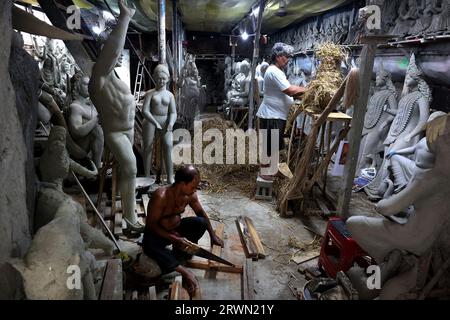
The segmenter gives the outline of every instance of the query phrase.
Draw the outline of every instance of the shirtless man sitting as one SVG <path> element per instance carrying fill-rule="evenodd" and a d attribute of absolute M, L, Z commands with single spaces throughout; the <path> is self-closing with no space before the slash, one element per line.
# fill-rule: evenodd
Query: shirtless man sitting
<path fill-rule="evenodd" d="M 212 244 L 223 246 L 223 242 L 213 231 L 209 217 L 200 204 L 196 191 L 200 178 L 198 170 L 191 165 L 182 167 L 176 171 L 174 184 L 162 187 L 153 193 L 148 209 L 149 214 L 147 217 L 143 241 L 143 247 L 144 253 L 156 261 L 164 274 L 176 271 L 182 275 L 188 290 L 192 295 L 199 287 L 198 281 L 190 270 L 180 265 L 179 261 L 176 257 L 180 252 L 179 248 L 187 245 L 186 240 L 196 243 L 207 230 Z M 184 211 L 187 205 L 191 206 L 197 217 L 191 217 L 181 218 L 181 215 Z M 173 251 L 165 247 L 171 244 L 175 247 Z"/>

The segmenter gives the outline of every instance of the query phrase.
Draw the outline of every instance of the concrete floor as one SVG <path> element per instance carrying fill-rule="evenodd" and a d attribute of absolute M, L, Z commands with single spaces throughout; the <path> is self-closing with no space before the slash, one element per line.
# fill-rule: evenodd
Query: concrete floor
<path fill-rule="evenodd" d="M 280 218 L 276 211 L 274 202 L 252 200 L 237 191 L 224 194 L 208 194 L 200 192 L 199 197 L 203 206 L 209 214 L 212 221 L 225 223 L 225 246 L 222 256 L 234 263 L 242 265 L 245 257 L 239 237 L 235 222 L 235 218 L 241 215 L 251 218 L 265 248 L 267 254 L 266 258 L 253 262 L 254 270 L 254 279 L 255 299 L 279 300 L 296 299 L 290 288 L 301 290 L 306 280 L 298 271 L 298 265 L 290 259 L 299 250 L 289 245 L 289 238 L 295 238 L 297 242 L 307 244 L 314 240 L 314 236 L 302 226 L 306 225 L 322 234 L 325 230 L 326 222 L 321 217 L 299 218 Z M 200 279 L 204 299 L 240 299 L 240 279 L 239 275 L 219 274 L 216 280 L 207 279 L 203 277 L 205 271 L 196 271 L 196 275 Z M 207 234 L 199 243 L 208 246 L 209 242 Z"/>

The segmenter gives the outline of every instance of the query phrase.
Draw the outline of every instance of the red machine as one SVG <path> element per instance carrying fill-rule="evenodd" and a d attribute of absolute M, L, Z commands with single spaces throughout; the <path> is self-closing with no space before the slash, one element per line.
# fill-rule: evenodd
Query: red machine
<path fill-rule="evenodd" d="M 352 267 L 355 262 L 362 268 L 366 268 L 372 264 L 373 259 L 363 250 L 359 246 L 352 238 L 350 232 L 348 231 L 344 220 L 339 218 L 330 218 L 327 227 L 322 244 L 319 260 L 319 268 L 323 269 L 330 278 L 335 278 L 338 271 L 346 272 Z"/>

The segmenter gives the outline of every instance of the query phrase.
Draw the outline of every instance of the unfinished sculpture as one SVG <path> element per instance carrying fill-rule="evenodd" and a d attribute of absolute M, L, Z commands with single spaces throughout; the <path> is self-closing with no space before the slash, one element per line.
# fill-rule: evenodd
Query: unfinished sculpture
<path fill-rule="evenodd" d="M 55 50 L 56 45 L 54 40 L 50 39 L 49 38 L 44 49 L 44 53 L 40 57 L 43 61 L 41 72 L 41 88 L 53 97 L 53 98 L 61 109 L 63 109 L 65 103 L 66 97 L 66 92 L 60 86 L 64 77 L 60 69 L 60 61 Z"/>
<path fill-rule="evenodd" d="M 225 64 L 224 75 L 224 92 L 227 93 L 231 85 L 232 75 L 232 60 L 230 56 L 226 56 L 224 64 Z"/>
<path fill-rule="evenodd" d="M 135 209 L 136 204 L 135 193 L 137 168 L 135 156 L 133 152 L 134 134 L 135 102 L 128 85 L 116 76 L 114 68 L 121 65 L 121 53 L 125 43 L 128 25 L 135 11 L 126 7 L 123 0 L 119 1 L 120 13 L 117 24 L 104 44 L 102 49 L 93 68 L 89 88 L 89 94 L 94 105 L 99 113 L 104 133 L 105 142 L 118 163 L 118 183 L 122 201 L 123 215 L 129 229 L 139 231 L 143 231 L 143 226 L 138 223 L 138 218 Z"/>
<path fill-rule="evenodd" d="M 397 150 L 409 147 L 415 145 L 422 137 L 422 129 L 429 117 L 429 105 L 431 98 L 431 94 L 430 89 L 422 77 L 422 72 L 416 65 L 415 55 L 412 54 L 406 74 L 403 96 L 398 105 L 398 110 L 390 128 L 388 135 L 384 142 L 386 148 L 385 154 L 392 150 Z M 382 181 L 387 178 L 389 174 L 388 170 L 389 160 L 385 159 L 375 179 L 365 190 L 371 199 L 380 199 L 386 190 L 382 188 Z"/>
<path fill-rule="evenodd" d="M 202 86 L 200 80 L 199 74 L 195 62 L 195 56 L 191 54 L 186 54 L 186 61 L 182 71 L 182 75 L 180 80 L 181 96 L 179 109 L 179 113 L 186 128 L 191 129 L 193 126 L 194 119 L 199 115 L 201 107 L 200 105 L 202 100 Z"/>
<path fill-rule="evenodd" d="M 41 186 L 38 194 L 35 218 L 35 227 L 37 231 L 29 251 L 23 261 L 17 261 L 14 265 L 24 278 L 24 287 L 28 299 L 96 299 L 96 295 L 91 272 L 93 268 L 92 262 L 95 261 L 86 248 L 94 248 L 103 249 L 107 254 L 111 254 L 114 248 L 114 244 L 104 236 L 101 231 L 90 226 L 87 222 L 86 213 L 80 204 L 64 193 L 62 188 L 63 180 L 67 175 L 69 170 L 89 176 L 95 175 L 97 171 L 91 171 L 73 162 L 68 156 L 65 145 L 66 130 L 62 127 L 54 126 L 51 131 L 48 142 L 48 146 L 40 160 Z M 68 268 L 71 264 L 80 266 L 82 286 L 81 290 L 72 290 L 67 286 Z"/>
<path fill-rule="evenodd" d="M 407 187 L 399 193 L 379 202 L 376 207 L 377 212 L 387 217 L 399 213 L 413 204 L 415 211 L 409 218 L 406 224 L 402 225 L 384 218 L 356 216 L 347 219 L 347 226 L 353 237 L 364 250 L 379 263 L 394 249 L 405 250 L 420 257 L 433 247 L 444 227 L 449 222 L 450 200 L 448 196 L 450 189 L 448 182 L 450 177 L 450 127 L 447 116 L 433 120 L 428 126 L 434 131 L 436 120 L 445 119 L 444 125 L 439 128 L 436 137 L 429 133 L 429 129 L 427 127 L 427 142 L 430 150 L 435 156 L 434 167 L 416 171 Z M 412 281 L 395 285 L 395 281 L 391 281 L 390 292 L 391 298 L 395 298 L 394 294 L 399 295 L 403 291 L 411 289 L 415 284 L 417 276 L 417 268 L 412 268 Z M 403 282 L 401 277 L 406 275 L 399 275 L 399 282 Z"/>
<path fill-rule="evenodd" d="M 426 138 L 422 138 L 416 145 L 404 149 L 396 150 L 391 149 L 387 155 L 387 159 L 390 159 L 390 164 L 394 180 L 394 186 L 399 190 L 403 189 L 409 182 L 414 173 L 423 170 L 431 169 L 434 165 L 435 158 L 433 153 L 429 149 L 427 143 Z M 445 116 L 445 112 L 433 112 L 430 116 L 427 123 L 429 123 L 438 117 Z M 411 154 L 413 159 L 408 158 Z"/>
<path fill-rule="evenodd" d="M 428 29 L 427 28 L 427 33 L 439 33 L 445 31 L 450 31 L 450 0 L 434 0 L 433 5 L 431 10 L 434 14 L 432 20 Z"/>
<path fill-rule="evenodd" d="M 75 142 L 89 154 L 91 152 L 91 158 L 98 170 L 101 166 L 101 162 L 104 145 L 104 140 L 103 131 L 99 123 L 98 112 L 92 104 L 89 98 L 88 86 L 89 84 L 89 77 L 84 76 L 80 73 L 76 73 L 72 79 L 73 95 L 73 100 L 68 109 L 68 129 Z"/>
<path fill-rule="evenodd" d="M 60 205 L 54 215 L 54 219 L 38 231 L 35 235 L 30 248 L 23 260 L 17 260 L 12 264 L 20 273 L 24 281 L 24 286 L 26 297 L 31 300 L 77 300 L 86 299 L 93 300 L 97 299 L 92 272 L 95 268 L 93 255 L 85 249 L 85 245 L 80 235 L 80 217 L 70 211 L 74 208 L 67 202 Z M 80 267 L 80 289 L 75 290 L 67 283 L 76 284 L 68 281 L 75 271 L 74 266 Z"/>
<path fill-rule="evenodd" d="M 240 64 L 240 71 L 233 80 L 231 87 L 231 90 L 227 92 L 227 100 L 225 101 L 226 109 L 237 105 L 244 106 L 247 104 L 250 84 L 250 64 L 247 60 L 243 60 Z"/>
<path fill-rule="evenodd" d="M 416 0 L 401 1 L 399 10 L 399 14 L 394 27 L 390 32 L 390 34 L 401 37 L 408 35 L 410 35 L 413 30 L 415 23 L 419 16 L 419 9 L 418 4 Z"/>
<path fill-rule="evenodd" d="M 436 2 L 436 0 L 421 0 L 419 1 L 418 10 L 418 18 L 415 22 L 414 26 L 410 32 L 413 35 L 419 35 L 424 33 L 430 26 L 432 21 L 433 15 L 435 13 L 434 10 L 433 2 Z"/>
<path fill-rule="evenodd" d="M 255 75 L 255 79 L 257 80 L 259 92 L 260 96 L 262 97 L 264 93 L 264 76 L 266 71 L 269 66 L 270 65 L 266 62 L 264 61 L 258 65 L 256 69 Z"/>
<path fill-rule="evenodd" d="M 364 122 L 364 126 L 362 136 L 359 166 L 360 169 L 369 167 L 378 168 L 381 163 L 379 155 L 384 151 L 384 147 L 383 142 L 386 138 L 391 124 L 395 116 L 397 109 L 397 91 L 391 80 L 391 74 L 384 69 L 383 64 L 381 66 L 377 73 L 376 80 L 376 87 L 377 91 L 373 94 L 369 100 Z"/>
<path fill-rule="evenodd" d="M 170 77 L 170 73 L 166 66 L 160 64 L 155 68 L 153 76 L 156 83 L 156 88 L 152 89 L 146 93 L 143 106 L 144 122 L 143 121 L 144 161 L 145 175 L 150 177 L 152 165 L 152 156 L 153 144 L 155 137 L 161 141 L 162 151 L 161 156 L 167 172 L 168 181 L 170 184 L 174 183 L 172 155 L 173 146 L 172 135 L 173 126 L 177 118 L 175 99 L 172 93 L 166 87 Z"/>

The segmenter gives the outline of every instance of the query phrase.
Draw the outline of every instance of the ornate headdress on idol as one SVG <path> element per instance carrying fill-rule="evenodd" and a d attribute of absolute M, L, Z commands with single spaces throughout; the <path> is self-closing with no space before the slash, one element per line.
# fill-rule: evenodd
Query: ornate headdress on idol
<path fill-rule="evenodd" d="M 417 80 L 418 84 L 418 88 L 421 93 L 425 96 L 429 103 L 430 101 L 431 103 L 431 90 L 427 83 L 425 81 L 423 77 L 423 71 L 417 66 L 416 62 L 416 58 L 414 53 L 412 53 L 411 56 L 409 64 L 406 72 L 406 76 L 409 76 L 414 79 Z M 407 89 L 406 84 L 405 82 L 404 91 L 402 92 L 407 93 L 408 91 L 408 87 Z"/>

